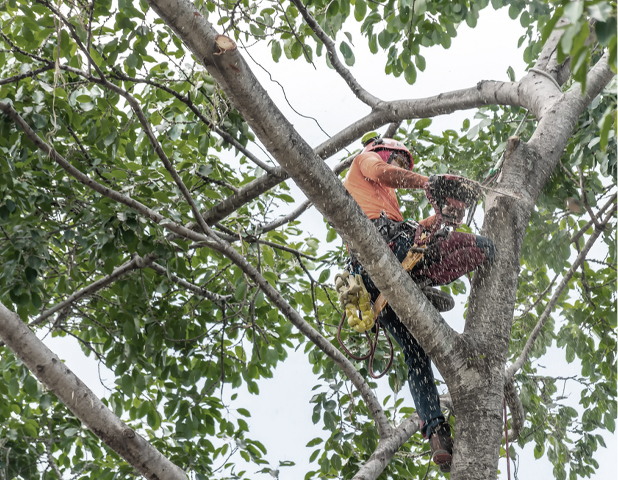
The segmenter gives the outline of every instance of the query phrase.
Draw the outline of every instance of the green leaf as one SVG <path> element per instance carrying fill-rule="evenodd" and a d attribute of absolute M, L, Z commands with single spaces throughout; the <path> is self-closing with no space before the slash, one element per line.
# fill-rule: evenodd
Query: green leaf
<path fill-rule="evenodd" d="M 510 5 L 508 12 L 509 17 L 514 20 L 518 17 L 521 11 L 520 7 L 516 4 L 514 3 Z"/>
<path fill-rule="evenodd" d="M 363 20 L 365 17 L 367 9 L 367 5 L 365 1 L 366 0 L 356 0 L 354 11 L 354 15 L 355 19 L 359 22 Z"/>
<path fill-rule="evenodd" d="M 41 299 L 37 292 L 31 292 L 31 302 L 32 304 L 37 310 L 41 308 L 43 304 Z"/>
<path fill-rule="evenodd" d="M 179 139 L 181 135 L 183 130 L 181 125 L 176 124 L 171 127 L 168 133 L 169 138 L 173 141 L 175 141 Z"/>
<path fill-rule="evenodd" d="M 568 1 L 564 7 L 564 15 L 570 22 L 574 24 L 578 22 L 583 13 L 584 5 L 584 1 L 580 0 L 573 1 Z"/>
<path fill-rule="evenodd" d="M 68 437 L 72 437 L 76 435 L 76 433 L 80 430 L 77 428 L 71 427 L 64 429 L 64 436 Z"/>
<path fill-rule="evenodd" d="M 242 301 L 245 295 L 247 285 L 246 284 L 244 280 L 244 279 L 240 281 L 236 287 L 235 294 L 234 296 L 236 300 L 241 301 Z"/>
<path fill-rule="evenodd" d="M 27 394 L 32 397 L 37 397 L 38 395 L 38 383 L 36 379 L 30 375 L 29 375 L 25 378 L 24 383 L 24 389 Z"/>
<path fill-rule="evenodd" d="M 147 417 L 147 422 L 150 427 L 154 430 L 157 430 L 160 426 L 160 419 L 159 415 L 155 410 L 151 408 L 148 412 Z"/>
<path fill-rule="evenodd" d="M 322 438 L 316 437 L 307 443 L 306 447 L 312 447 L 318 445 L 323 442 L 323 440 Z"/>
<path fill-rule="evenodd" d="M 423 118 L 425 119 L 418 120 L 415 124 L 414 128 L 417 130 L 422 130 L 428 127 L 432 124 L 432 119 L 428 118 Z"/>
<path fill-rule="evenodd" d="M 251 417 L 251 415 L 249 411 L 243 408 L 239 408 L 238 407 L 237 412 L 246 417 Z"/>
<path fill-rule="evenodd" d="M 320 452 L 319 448 L 318 450 L 315 450 L 311 455 L 309 459 L 310 464 L 311 463 L 315 461 Z M 315 421 L 314 423 L 316 423 Z"/>
<path fill-rule="evenodd" d="M 328 269 L 324 269 L 320 274 L 318 281 L 319 283 L 323 283 L 328 280 L 328 279 L 330 276 L 330 270 Z"/>
<path fill-rule="evenodd" d="M 511 82 L 515 82 L 516 80 L 514 69 L 510 66 L 509 66 L 507 70 L 507 74 Z"/>
<path fill-rule="evenodd" d="M 108 134 L 104 140 L 104 145 L 107 147 L 111 145 L 115 140 L 117 136 L 117 132 L 118 131 L 114 130 L 109 134 Z"/>
<path fill-rule="evenodd" d="M 595 31 L 599 44 L 606 47 L 610 45 L 611 40 L 616 38 L 617 22 L 616 17 L 614 16 L 609 18 L 606 22 L 595 22 Z"/>
<path fill-rule="evenodd" d="M 612 433 L 614 433 L 615 429 L 615 421 L 614 414 L 610 413 L 605 413 L 604 418 L 604 427 Z"/>
<path fill-rule="evenodd" d="M 340 45 L 340 50 L 344 57 L 345 61 L 345 63 L 349 66 L 353 66 L 355 61 L 354 55 L 352 50 L 350 46 L 344 41 L 342 41 Z"/>
<path fill-rule="evenodd" d="M 609 137 L 609 133 L 611 130 L 612 125 L 616 124 L 616 113 L 615 108 L 609 107 L 606 111 L 601 121 L 600 134 L 600 148 L 603 150 L 607 150 L 608 141 Z"/>
<path fill-rule="evenodd" d="M 35 282 L 38 274 L 37 270 L 34 269 L 30 267 L 26 267 L 25 272 L 24 271 L 27 281 L 31 284 Z"/>
<path fill-rule="evenodd" d="M 126 64 L 129 68 L 134 69 L 137 67 L 139 60 L 138 56 L 134 53 L 130 53 L 126 60 Z"/>
<path fill-rule="evenodd" d="M 404 72 L 404 77 L 407 83 L 411 85 L 415 83 L 417 75 L 416 69 L 413 64 L 409 64 L 406 68 Z"/>
<path fill-rule="evenodd" d="M 426 66 L 426 62 L 424 57 L 420 55 L 416 55 L 415 58 L 415 63 L 417 68 L 422 72 L 425 70 Z"/>
<path fill-rule="evenodd" d="M 281 56 L 282 52 L 281 46 L 279 42 L 277 41 L 273 41 L 271 47 L 271 53 L 272 57 L 275 62 L 278 62 Z"/>
<path fill-rule="evenodd" d="M 33 113 L 32 116 L 33 122 L 35 126 L 37 129 L 41 129 L 47 125 L 47 117 L 44 116 L 37 113 Z"/>
<path fill-rule="evenodd" d="M 600 22 L 606 22 L 610 17 L 613 11 L 612 7 L 608 1 L 602 1 L 585 7 L 589 16 Z"/>

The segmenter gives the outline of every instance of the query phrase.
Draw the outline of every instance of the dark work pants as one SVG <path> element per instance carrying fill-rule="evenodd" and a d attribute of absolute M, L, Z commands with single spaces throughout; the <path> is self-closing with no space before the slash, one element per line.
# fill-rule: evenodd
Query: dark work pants
<path fill-rule="evenodd" d="M 473 270 L 485 262 L 492 263 L 494 256 L 494 247 L 492 242 L 484 237 L 454 231 L 445 239 L 439 240 L 432 244 L 423 258 L 410 273 L 414 280 L 436 286 L 446 284 Z M 402 349 L 408 369 L 408 382 L 418 415 L 423 422 L 422 431 L 424 437 L 429 438 L 434 427 L 445 421 L 441 412 L 439 398 L 431 365 L 431 361 L 420 345 L 400 320 L 388 304 L 378 318 Z M 405 232 L 389 245 L 401 263 L 409 250 L 414 243 L 414 232 Z M 377 299 L 380 293 L 370 278 L 358 262 L 353 265 L 354 273 L 360 273 L 373 301 Z"/>

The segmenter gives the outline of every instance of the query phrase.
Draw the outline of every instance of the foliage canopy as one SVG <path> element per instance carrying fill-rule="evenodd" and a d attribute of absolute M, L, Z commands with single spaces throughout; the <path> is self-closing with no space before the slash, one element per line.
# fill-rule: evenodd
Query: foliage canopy
<path fill-rule="evenodd" d="M 99 0 L 91 3 L 9 0 L 0 4 L 0 101 L 12 106 L 32 129 L 75 168 L 99 184 L 151 209 L 151 217 L 80 182 L 37 146 L 8 114 L 0 114 L 0 300 L 26 322 L 78 340 L 84 354 L 115 372 L 114 385 L 103 403 L 193 478 L 250 478 L 235 466 L 236 454 L 267 472 L 274 471 L 258 432 L 248 432 L 248 410 L 221 403 L 223 385 L 259 394 L 259 379 L 269 378 L 291 350 L 303 346 L 316 376 L 313 422 L 324 426 L 324 436 L 308 443 L 313 470 L 305 478 L 352 478 L 375 450 L 379 437 L 369 409 L 331 358 L 306 339 L 229 254 L 171 232 L 169 224 L 194 225 L 194 213 L 163 157 L 168 159 L 208 224 L 266 279 L 301 316 L 333 344 L 341 313 L 329 280 L 347 256 L 330 225 L 324 246 L 294 217 L 282 224 L 276 220 L 295 204 L 285 180 L 254 196 L 239 196 L 275 171 L 275 164 L 263 154 L 251 128 L 228 97 L 165 22 L 154 16 L 147 2 Z M 536 457 L 548 456 L 557 479 L 589 477 L 597 469 L 596 450 L 604 444 L 600 430 L 616 431 L 616 247 L 615 218 L 600 235 L 602 247 L 592 253 L 562 291 L 526 363 L 515 378 L 527 419 L 518 446 L 534 441 Z M 585 208 L 597 213 L 616 194 L 616 85 L 614 79 L 580 116 L 560 162 L 535 205 L 524 244 L 508 360 L 514 362 L 548 305 L 550 295 L 595 227 Z M 50 392 L 45 390 L 14 354 L 2 346 L 0 389 L 0 478 L 127 478 L 137 473 L 93 434 Z M 402 76 L 412 85 L 431 60 L 430 46 L 449 48 L 462 21 L 473 28 L 489 1 L 338 1 L 306 3 L 306 8 L 349 66 L 355 61 L 351 30 L 364 36 L 372 53 L 379 53 L 386 75 Z M 509 16 L 523 27 L 524 60 L 533 67 L 546 40 L 557 27 L 565 31 L 558 44 L 558 62 L 569 58 L 573 74 L 562 90 L 585 90 L 587 73 L 605 52 L 616 71 L 616 1 L 559 2 L 491 0 L 493 9 L 508 8 Z M 479 109 L 460 129 L 434 132 L 429 119 L 407 119 L 394 132 L 416 150 L 420 174 L 455 172 L 480 181 L 490 176 L 520 122 L 522 140 L 532 137 L 537 121 L 519 107 L 490 105 Z M 241 43 L 268 42 L 274 62 L 300 59 L 315 63 L 328 49 L 294 2 L 196 2 L 202 16 Z M 567 362 L 579 361 L 582 369 L 568 380 L 583 385 L 579 411 L 563 404 L 561 379 L 542 375 L 535 364 L 553 344 L 565 350 Z M 424 478 L 427 464 L 396 455 L 381 478 Z M 417 218 L 430 212 L 426 199 L 402 191 L 404 216 Z M 393 394 L 385 402 L 385 415 L 396 422 L 415 412 Z M 387 378 L 394 394 L 406 384 L 406 366 L 400 354 Z M 376 369 L 384 368 L 389 351 L 384 340 L 377 349 Z M 359 350 L 365 348 L 362 338 L 343 330 L 343 341 Z M 418 454 L 425 448 L 418 433 L 402 449 Z M 468 295 L 466 283 L 457 281 L 445 288 L 455 295 Z M 69 303 L 66 299 L 100 281 L 107 282 Z M 148 263 L 141 268 L 130 262 L 138 256 Z M 335 60 L 330 51 L 325 58 L 330 66 Z M 555 27 L 562 16 L 570 23 Z M 366 364 L 355 365 L 367 376 Z"/>

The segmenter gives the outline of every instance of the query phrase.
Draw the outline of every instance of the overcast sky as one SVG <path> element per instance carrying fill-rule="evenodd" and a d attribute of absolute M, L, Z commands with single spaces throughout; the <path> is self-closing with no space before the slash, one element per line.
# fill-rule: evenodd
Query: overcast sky
<path fill-rule="evenodd" d="M 518 22 L 509 19 L 506 9 L 496 12 L 489 8 L 482 11 L 476 29 L 469 29 L 465 23 L 461 25 L 450 49 L 435 48 L 421 51 L 427 62 L 426 72 L 419 72 L 417 83 L 411 87 L 401 78 L 384 75 L 384 55 L 373 55 L 369 52 L 364 38 L 354 37 L 356 64 L 351 70 L 360 84 L 376 96 L 385 100 L 426 97 L 473 86 L 481 80 L 508 80 L 507 70 L 510 65 L 519 80 L 524 74 L 523 49 L 517 50 L 517 42 L 523 31 Z M 312 449 L 304 448 L 307 442 L 317 436 L 327 438 L 328 434 L 312 423 L 311 388 L 318 382 L 303 354 L 295 353 L 276 370 L 274 378 L 260 381 L 260 396 L 249 395 L 242 387 L 235 408 L 245 407 L 253 414 L 248 420 L 251 430 L 249 436 L 262 442 L 267 448 L 272 467 L 276 467 L 278 460 L 296 461 L 297 467 L 283 467 L 279 477 L 284 480 L 303 478 L 308 469 L 317 469 L 316 465 L 309 466 L 308 459 Z M 283 57 L 277 65 L 273 63 L 268 50 L 257 46 L 250 49 L 250 53 L 284 88 L 289 102 L 303 115 L 315 117 L 326 132 L 331 136 L 368 113 L 370 109 L 354 97 L 345 83 L 334 71 L 327 68 L 323 56 L 314 60 L 317 70 L 303 60 L 289 61 Z M 64 355 L 69 367 L 100 396 L 105 396 L 105 390 L 99 383 L 96 363 L 92 360 L 86 361 L 78 346 L 71 339 L 52 339 L 48 337 L 46 342 L 55 352 Z M 327 139 L 314 121 L 299 117 L 288 107 L 281 88 L 270 80 L 269 75 L 245 56 L 254 72 L 284 113 L 313 147 Z M 520 453 L 518 476 L 519 480 L 552 478 L 552 466 L 545 457 L 535 462 L 532 452 L 533 444 Z M 616 437 L 605 433 L 608 450 L 597 455 L 601 468 L 595 478 L 602 479 L 616 478 Z M 567 365 L 561 351 L 555 351 L 547 363 L 544 374 L 579 375 L 580 367 L 575 363 Z M 431 128 L 436 133 L 449 129 L 460 130 L 464 117 L 472 118 L 474 112 L 468 111 L 435 118 Z M 303 226 L 322 239 L 326 236 L 321 216 L 314 209 L 302 215 Z M 463 305 L 466 296 L 459 296 L 457 308 L 443 315 L 456 331 L 463 331 Z M 579 390 L 574 384 L 567 384 L 568 405 L 578 408 Z M 391 393 L 385 380 L 377 391 L 381 399 Z M 405 405 L 414 405 L 406 386 L 402 391 L 405 396 Z M 506 479 L 506 462 L 502 459 L 499 466 L 503 472 L 499 478 Z M 249 478 L 261 478 L 252 473 L 259 469 L 250 465 L 247 470 Z M 112 375 L 104 373 L 108 386 L 112 387 Z M 302 193 L 295 189 L 297 200 L 302 200 Z M 226 386 L 227 399 L 231 393 L 230 387 Z M 360 148 L 360 142 L 351 148 Z"/>

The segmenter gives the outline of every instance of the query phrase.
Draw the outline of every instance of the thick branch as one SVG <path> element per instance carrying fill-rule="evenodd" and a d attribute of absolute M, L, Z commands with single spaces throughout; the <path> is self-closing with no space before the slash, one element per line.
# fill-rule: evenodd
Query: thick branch
<path fill-rule="evenodd" d="M 380 475 L 398 450 L 410 437 L 420 430 L 421 426 L 421 422 L 416 414 L 407 418 L 399 427 L 395 429 L 391 437 L 385 439 L 381 439 L 377 447 L 367 462 L 365 462 L 353 478 L 353 480 L 376 480 Z"/>
<path fill-rule="evenodd" d="M 535 68 L 549 73 L 548 68 L 550 61 L 556 57 L 556 52 L 558 44 L 564 32 L 563 28 L 569 21 L 562 17 L 556 24 L 550 35 L 547 39 L 543 47 L 535 64 Z"/>
<path fill-rule="evenodd" d="M 180 468 L 172 463 L 148 442 L 125 424 L 107 408 L 77 376 L 52 352 L 29 329 L 16 314 L 10 311 L 0 302 L 0 337 L 37 378 L 66 405 L 68 409 L 108 446 L 148 479 L 169 480 L 186 480 L 187 476 Z"/>
<path fill-rule="evenodd" d="M 63 310 L 78 300 L 92 294 L 117 280 L 126 274 L 138 268 L 143 268 L 151 263 L 157 257 L 153 253 L 142 258 L 136 255 L 133 259 L 116 268 L 111 274 L 99 280 L 94 282 L 82 289 L 72 294 L 65 300 L 55 305 L 51 308 L 45 311 L 29 324 L 30 327 L 42 324 L 50 317 L 56 313 Z M 0 342 L 0 347 L 4 346 L 4 342 Z"/>
<path fill-rule="evenodd" d="M 535 201 L 542 189 L 549 179 L 553 171 L 558 164 L 561 155 L 570 137 L 579 117 L 591 102 L 605 87 L 614 76 L 607 62 L 608 57 L 606 53 L 590 71 L 588 75 L 586 92 L 582 95 L 580 89 L 574 89 L 565 93 L 552 105 L 544 107 L 544 116 L 540 118 L 538 127 L 528 143 L 529 148 L 534 151 L 539 161 L 534 170 L 528 175 L 525 187 Z"/>
<path fill-rule="evenodd" d="M 112 273 L 101 279 L 92 283 L 84 288 L 72 294 L 65 300 L 55 305 L 51 308 L 45 311 L 29 324 L 30 327 L 39 325 L 45 321 L 55 313 L 64 309 L 76 301 L 82 298 L 90 295 L 116 281 L 128 273 L 136 269 L 143 268 L 147 266 L 156 259 L 156 255 L 150 254 L 142 258 L 136 255 L 131 260 L 116 268 Z"/>
<path fill-rule="evenodd" d="M 17 113 L 11 105 L 0 101 L 0 110 L 8 114 L 24 132 L 29 139 L 43 152 L 47 155 L 78 181 L 88 187 L 104 196 L 124 205 L 138 212 L 168 230 L 189 239 L 200 242 L 204 242 L 204 246 L 212 247 L 216 244 L 212 239 L 180 225 L 174 222 L 155 211 L 147 207 L 140 202 L 96 182 L 73 166 L 53 148 L 52 148 L 36 134 L 23 118 Z"/>
<path fill-rule="evenodd" d="M 308 200 L 305 200 L 294 210 L 288 214 L 273 221 L 262 227 L 261 231 L 265 233 L 275 229 L 289 222 L 294 220 L 311 207 L 312 203 Z"/>

